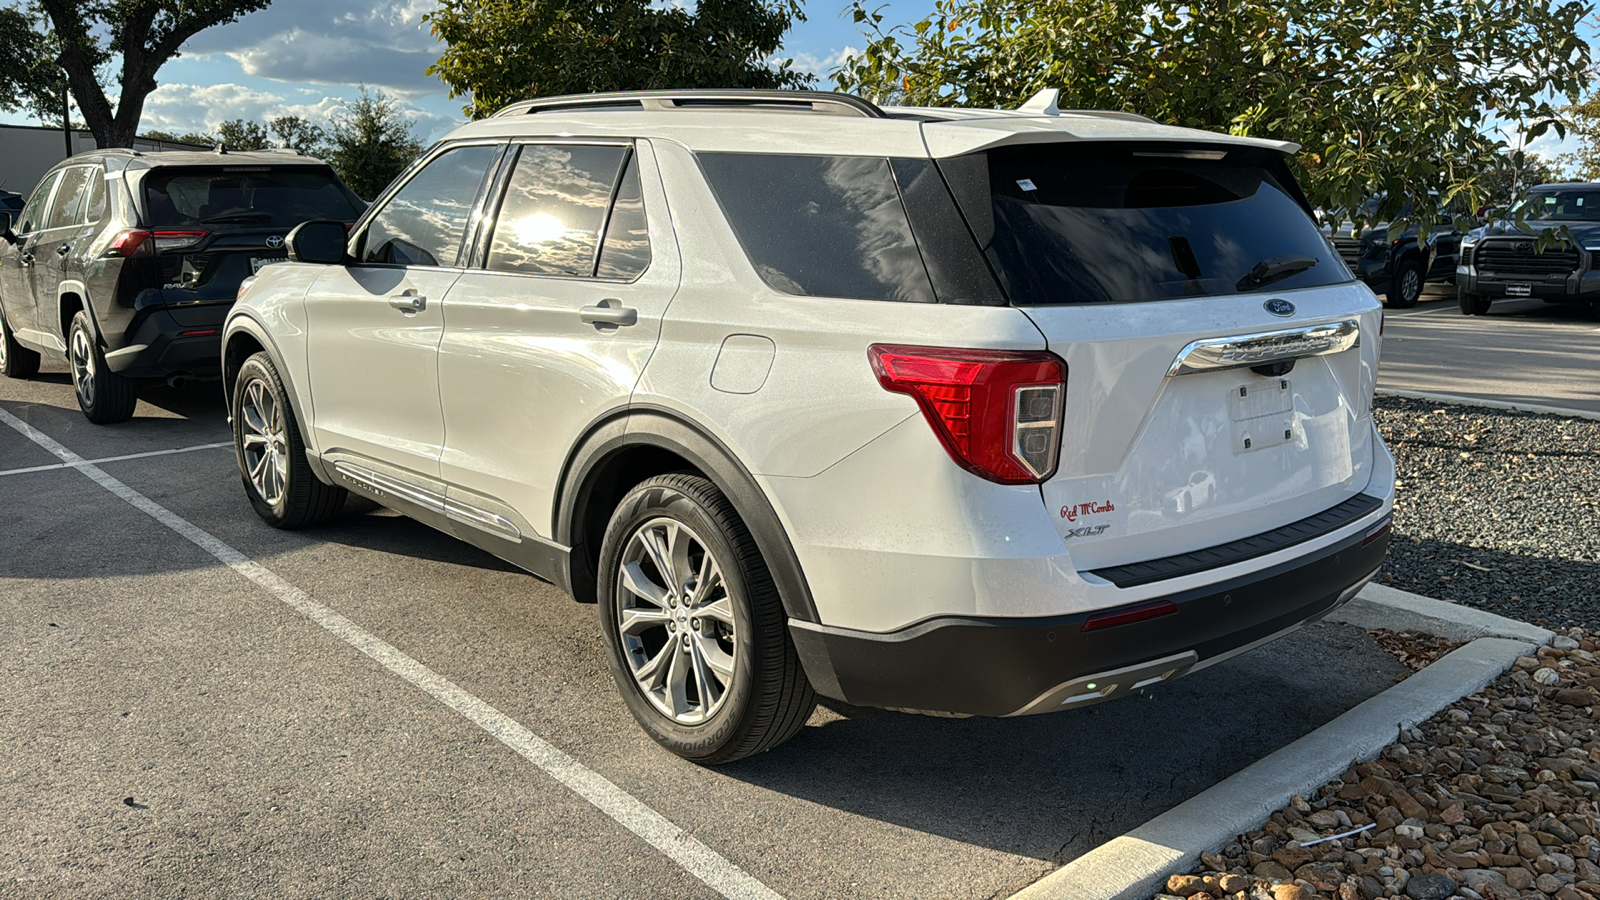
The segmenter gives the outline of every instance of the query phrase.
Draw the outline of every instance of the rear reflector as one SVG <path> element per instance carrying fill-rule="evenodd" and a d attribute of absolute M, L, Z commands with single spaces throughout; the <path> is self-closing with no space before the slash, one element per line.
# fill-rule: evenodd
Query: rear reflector
<path fill-rule="evenodd" d="M 868 357 L 883 389 L 912 396 L 953 461 L 984 479 L 1004 484 L 1041 483 L 1053 474 L 1059 453 L 1067 365 L 1052 353 L 1041 351 L 1002 351 L 911 346 L 871 345 Z"/>
<path fill-rule="evenodd" d="M 1153 619 L 1177 613 L 1179 608 L 1172 601 L 1161 601 L 1120 611 L 1098 614 L 1087 619 L 1080 630 L 1087 632 Z"/>
<path fill-rule="evenodd" d="M 1365 535 L 1362 542 L 1362 546 L 1366 546 L 1374 542 L 1389 533 L 1392 527 L 1392 516 L 1386 516 L 1382 521 L 1368 530 Z"/>
<path fill-rule="evenodd" d="M 217 334 L 217 329 L 203 329 L 199 330 L 193 330 L 180 332 L 178 336 L 182 337 L 207 336 Z"/>

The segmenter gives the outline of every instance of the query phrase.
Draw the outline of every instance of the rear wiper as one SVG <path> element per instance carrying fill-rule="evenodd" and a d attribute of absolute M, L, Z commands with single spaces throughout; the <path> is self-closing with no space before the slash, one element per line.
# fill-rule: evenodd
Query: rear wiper
<path fill-rule="evenodd" d="M 213 224 L 233 222 L 247 222 L 266 221 L 272 218 L 271 214 L 263 212 L 240 212 L 215 215 L 201 220 L 203 224 Z"/>
<path fill-rule="evenodd" d="M 1241 278 L 1236 287 L 1237 291 L 1246 291 L 1272 283 L 1307 270 L 1317 265 L 1319 260 L 1315 257 L 1303 255 L 1287 255 L 1268 258 L 1257 263 L 1248 274 Z"/>

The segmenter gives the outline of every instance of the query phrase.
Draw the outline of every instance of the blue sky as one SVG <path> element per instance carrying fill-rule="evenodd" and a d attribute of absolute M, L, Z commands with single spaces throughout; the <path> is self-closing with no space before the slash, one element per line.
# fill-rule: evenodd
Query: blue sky
<path fill-rule="evenodd" d="M 396 98 L 415 121 L 417 135 L 425 141 L 436 139 L 462 120 L 461 101 L 449 99 L 440 81 L 423 73 L 443 49 L 421 23 L 421 16 L 437 6 L 437 0 L 276 0 L 271 7 L 197 36 L 157 75 L 161 86 L 148 100 L 141 129 L 180 133 L 214 130 L 220 122 L 238 117 L 260 121 L 291 113 L 322 120 L 356 95 L 358 84 L 380 89 Z M 807 0 L 806 21 L 795 26 L 778 56 L 794 58 L 798 67 L 819 75 L 819 87 L 830 87 L 826 75 L 849 49 L 859 49 L 866 43 L 848 14 L 848 0 Z M 892 0 L 883 4 L 886 22 L 909 23 L 931 12 L 935 0 Z M 1533 149 L 1548 153 L 1564 150 L 1552 133 L 1536 142 Z M 30 123 L 25 116 L 0 114 L 0 122 Z"/>
<path fill-rule="evenodd" d="M 362 83 L 394 96 L 416 121 L 416 133 L 426 141 L 439 137 L 462 120 L 461 100 L 451 100 L 440 81 L 423 73 L 443 49 L 422 24 L 420 16 L 436 7 L 436 0 L 276 0 L 269 8 L 196 36 L 158 75 L 160 87 L 148 100 L 141 128 L 179 133 L 214 130 L 221 121 L 237 118 L 260 120 L 292 113 L 321 119 L 355 96 Z M 811 0 L 805 4 L 808 20 L 793 28 L 779 56 L 794 58 L 798 66 L 819 75 L 819 86 L 828 87 L 826 75 L 848 47 L 864 47 L 864 40 L 846 13 L 847 0 Z M 891 20 L 910 21 L 932 11 L 933 0 L 894 0 L 885 12 Z M 33 123 L 25 116 L 0 114 L 0 122 Z"/>

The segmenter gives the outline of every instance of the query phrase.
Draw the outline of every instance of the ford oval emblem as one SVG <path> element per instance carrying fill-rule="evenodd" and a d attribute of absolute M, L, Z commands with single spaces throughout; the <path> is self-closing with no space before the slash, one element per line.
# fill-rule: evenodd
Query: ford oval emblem
<path fill-rule="evenodd" d="M 1265 301 L 1263 305 L 1266 311 L 1273 315 L 1281 317 L 1288 317 L 1294 315 L 1296 308 L 1292 303 L 1283 299 L 1276 298 Z"/>
<path fill-rule="evenodd" d="M 284 245 L 285 241 L 283 236 L 273 235 L 265 238 L 265 245 L 271 249 L 281 249 Z"/>

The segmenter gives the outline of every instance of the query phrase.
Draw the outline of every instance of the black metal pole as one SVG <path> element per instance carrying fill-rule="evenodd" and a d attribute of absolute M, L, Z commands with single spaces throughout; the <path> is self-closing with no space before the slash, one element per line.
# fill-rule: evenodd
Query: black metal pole
<path fill-rule="evenodd" d="M 65 148 L 67 157 L 73 156 L 73 146 L 70 119 L 70 75 L 64 80 L 63 89 L 62 122 Z M 64 76 L 68 74 L 64 71 Z"/>

